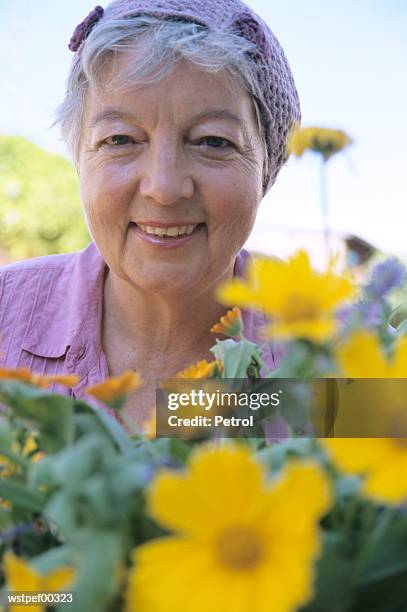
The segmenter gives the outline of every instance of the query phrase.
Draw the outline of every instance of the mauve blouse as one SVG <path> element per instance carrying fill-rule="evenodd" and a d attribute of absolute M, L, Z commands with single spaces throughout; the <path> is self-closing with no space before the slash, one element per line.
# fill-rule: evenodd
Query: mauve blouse
<path fill-rule="evenodd" d="M 77 252 L 44 256 L 25 260 L 0 267 L 0 366 L 10 368 L 27 367 L 33 372 L 45 375 L 61 374 L 76 374 L 80 376 L 79 382 L 71 389 L 55 383 L 49 387 L 50 391 L 83 399 L 95 407 L 107 410 L 102 404 L 85 394 L 85 388 L 109 377 L 107 361 L 103 350 L 101 333 L 102 323 L 103 289 L 106 265 L 95 243 L 91 242 L 86 248 Z M 262 346 L 264 361 L 270 370 L 275 369 L 280 358 L 280 349 L 264 336 L 265 316 L 258 311 L 244 310 L 242 313 L 246 337 Z M 242 249 L 235 260 L 234 275 L 238 277 L 244 276 L 245 267 L 251 255 Z M 274 432 L 279 439 L 278 431 Z"/>

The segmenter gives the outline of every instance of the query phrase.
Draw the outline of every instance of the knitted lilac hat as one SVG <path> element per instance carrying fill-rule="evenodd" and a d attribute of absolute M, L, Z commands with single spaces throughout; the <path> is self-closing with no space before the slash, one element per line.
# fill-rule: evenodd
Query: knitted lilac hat
<path fill-rule="evenodd" d="M 301 117 L 299 99 L 291 71 L 283 51 L 277 39 L 267 25 L 256 13 L 240 0 L 114 0 L 104 9 L 98 5 L 76 28 L 69 44 L 69 48 L 77 53 L 78 58 L 88 35 L 99 21 L 115 20 L 143 14 L 163 18 L 181 18 L 215 30 L 236 34 L 255 44 L 257 49 L 249 52 L 258 66 L 254 93 L 259 107 L 261 120 L 264 127 L 269 158 L 271 163 L 269 179 L 264 192 L 269 190 L 287 157 L 286 148 L 287 137 L 294 124 L 299 122 Z"/>

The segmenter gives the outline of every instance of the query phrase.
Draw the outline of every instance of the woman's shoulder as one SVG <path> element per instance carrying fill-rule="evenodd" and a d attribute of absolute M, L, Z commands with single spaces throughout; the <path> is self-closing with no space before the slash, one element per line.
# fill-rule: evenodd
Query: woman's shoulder
<path fill-rule="evenodd" d="M 102 299 L 104 261 L 92 242 L 84 250 L 63 254 L 41 256 L 9 264 L 0 268 L 0 330 L 1 358 L 10 368 L 22 363 L 21 351 L 34 355 L 53 358 L 64 354 L 67 346 L 72 344 L 74 338 L 81 326 L 84 316 L 90 308 L 90 304 L 97 305 Z"/>
<path fill-rule="evenodd" d="M 36 257 L 10 263 L 0 266 L 0 325 L 3 329 L 6 311 L 9 317 L 16 316 L 16 307 L 21 303 L 21 308 L 26 309 L 30 304 L 33 308 L 37 306 L 44 307 L 44 294 L 51 294 L 53 288 L 65 282 L 74 261 L 78 254 L 74 253 L 56 254 Z"/>
<path fill-rule="evenodd" d="M 95 274 L 100 272 L 105 264 L 95 244 L 91 243 L 80 251 L 71 252 L 62 254 L 54 254 L 36 257 L 0 266 L 0 313 L 6 302 L 8 307 L 12 304 L 16 305 L 16 300 L 29 301 L 37 303 L 40 296 L 44 294 L 52 295 L 57 289 L 60 296 L 65 292 L 66 298 L 77 285 L 83 290 L 92 280 Z"/>
<path fill-rule="evenodd" d="M 13 290 L 23 287 L 28 281 L 31 286 L 36 282 L 40 282 L 46 284 L 46 277 L 52 278 L 60 284 L 64 278 L 71 278 L 75 270 L 79 270 L 83 273 L 94 265 L 101 257 L 94 244 L 90 243 L 89 245 L 80 251 L 71 252 L 60 254 L 53 254 L 34 257 L 19 261 L 13 262 L 0 266 L 0 301 L 5 286 L 13 286 Z"/>
<path fill-rule="evenodd" d="M 76 251 L 71 253 L 59 254 L 54 254 L 35 257 L 6 264 L 0 266 L 0 276 L 13 274 L 24 271 L 35 271 L 39 272 L 45 269 L 53 269 L 57 268 L 62 269 L 66 267 L 78 254 Z"/>

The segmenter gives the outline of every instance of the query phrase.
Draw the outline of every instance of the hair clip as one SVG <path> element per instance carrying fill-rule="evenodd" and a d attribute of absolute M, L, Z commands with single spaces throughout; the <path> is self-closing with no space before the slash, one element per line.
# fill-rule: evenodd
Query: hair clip
<path fill-rule="evenodd" d="M 68 47 L 72 52 L 76 52 L 82 43 L 87 37 L 94 26 L 100 19 L 103 15 L 104 11 L 103 7 L 98 5 L 94 8 L 84 20 L 78 25 L 77 25 L 71 38 Z"/>

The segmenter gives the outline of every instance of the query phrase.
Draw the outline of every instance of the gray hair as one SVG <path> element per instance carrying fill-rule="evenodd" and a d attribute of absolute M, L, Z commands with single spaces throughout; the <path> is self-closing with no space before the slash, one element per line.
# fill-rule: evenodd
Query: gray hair
<path fill-rule="evenodd" d="M 237 84 L 241 85 L 250 95 L 254 106 L 258 129 L 264 153 L 263 184 L 267 184 L 270 173 L 270 163 L 265 131 L 255 94 L 255 76 L 258 66 L 248 52 L 255 50 L 255 45 L 242 37 L 231 33 L 209 29 L 201 25 L 178 18 L 164 19 L 146 15 L 139 15 L 133 17 L 101 22 L 90 32 L 80 55 L 76 53 L 66 85 L 66 94 L 64 100 L 56 109 L 54 125 L 59 125 L 68 150 L 76 164 L 79 157 L 80 139 L 83 125 L 86 94 L 90 87 L 99 90 L 113 85 L 118 92 L 130 86 L 154 84 L 170 72 L 177 60 L 186 59 L 206 71 L 213 73 L 226 70 Z M 106 69 L 110 67 L 119 54 L 139 51 L 136 61 L 117 72 L 111 71 L 110 80 L 106 81 Z"/>

